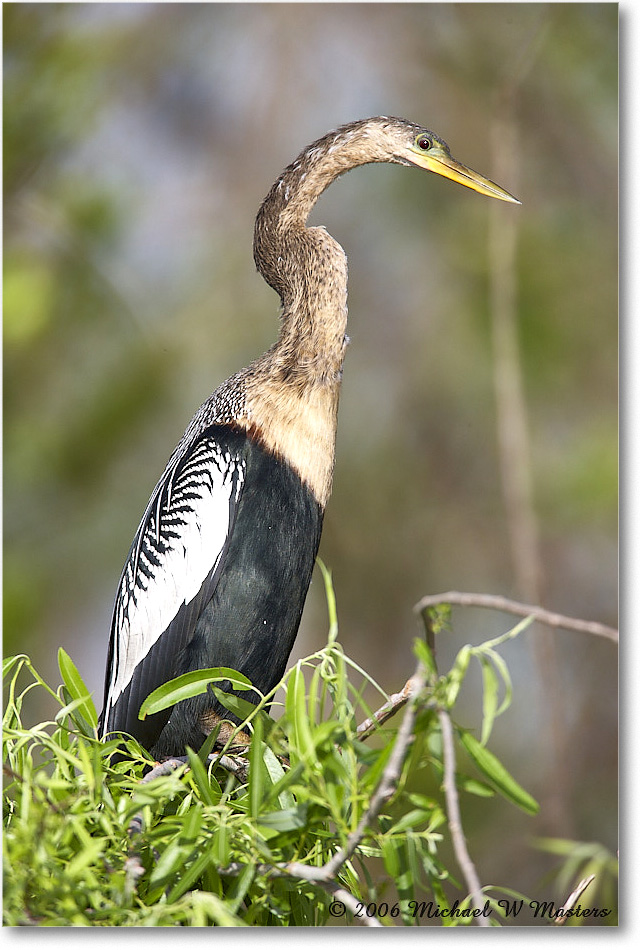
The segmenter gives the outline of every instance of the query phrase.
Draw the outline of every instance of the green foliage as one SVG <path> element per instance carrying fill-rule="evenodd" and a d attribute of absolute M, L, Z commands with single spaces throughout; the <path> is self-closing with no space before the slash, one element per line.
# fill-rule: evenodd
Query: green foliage
<path fill-rule="evenodd" d="M 349 844 L 379 787 L 396 740 L 399 725 L 356 727 L 374 716 L 364 697 L 367 686 L 385 703 L 389 697 L 343 651 L 337 640 L 335 599 L 329 595 L 330 637 L 326 648 L 295 664 L 278 687 L 255 706 L 242 701 L 247 717 L 240 727 L 253 736 L 244 756 L 231 755 L 232 737 L 220 753 L 207 758 L 213 739 L 200 750 L 189 750 L 184 765 L 149 778 L 150 757 L 132 740 L 127 740 L 128 760 L 112 760 L 117 742 L 101 743 L 96 736 L 96 709 L 70 656 L 59 650 L 61 685 L 56 692 L 47 685 L 24 654 L 5 661 L 4 761 L 7 780 L 4 798 L 5 924 L 47 926 L 320 926 L 336 913 L 338 888 L 357 899 L 352 911 L 390 925 L 418 925 L 418 907 L 450 908 L 454 892 L 464 910 L 471 902 L 449 866 L 445 844 L 448 831 L 443 794 L 443 742 L 437 710 L 451 711 L 472 657 L 478 657 L 484 672 L 483 732 L 489 734 L 495 717 L 510 703 L 510 676 L 494 650 L 503 637 L 478 647 L 463 647 L 449 673 L 438 676 L 432 652 L 422 640 L 415 645 L 427 685 L 417 699 L 414 741 L 408 746 L 395 786 L 329 884 L 314 879 L 315 873 Z M 538 806 L 472 732 L 455 727 L 459 743 L 482 778 L 457 774 L 458 795 L 492 795 L 495 790 L 531 814 Z M 149 713 L 225 679 L 241 690 L 251 685 L 236 671 L 218 669 L 177 679 L 158 690 L 144 705 Z M 34 689 L 44 690 L 58 709 L 53 719 L 28 728 L 22 722 L 24 698 Z M 443 925 L 471 924 L 471 916 L 440 918 Z M 496 924 L 502 920 L 501 901 L 491 899 Z M 268 701 L 282 714 L 276 721 L 265 714 Z M 497 703 L 499 680 L 505 685 L 505 701 Z M 323 569 L 325 584 L 331 594 L 331 576 Z M 344 908 L 342 923 L 353 919 Z"/>

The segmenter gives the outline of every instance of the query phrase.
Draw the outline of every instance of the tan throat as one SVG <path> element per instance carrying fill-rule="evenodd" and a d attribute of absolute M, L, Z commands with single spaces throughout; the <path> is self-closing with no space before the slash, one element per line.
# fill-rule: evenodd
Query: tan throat
<path fill-rule="evenodd" d="M 325 508 L 331 492 L 335 453 L 335 441 L 340 380 L 336 380 L 302 386 L 293 383 L 280 382 L 272 384 L 264 379 L 261 386 L 255 390 L 249 385 L 246 397 L 248 433 L 259 441 L 268 450 L 289 464 L 310 489 L 320 505 Z"/>

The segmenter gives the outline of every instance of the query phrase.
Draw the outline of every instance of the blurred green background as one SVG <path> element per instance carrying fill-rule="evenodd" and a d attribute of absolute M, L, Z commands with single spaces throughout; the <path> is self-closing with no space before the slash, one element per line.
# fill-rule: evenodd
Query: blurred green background
<path fill-rule="evenodd" d="M 345 366 L 334 483 L 320 553 L 335 578 L 342 644 L 389 691 L 400 689 L 413 668 L 411 641 L 420 631 L 411 608 L 422 595 L 455 588 L 524 597 L 502 485 L 502 463 L 498 450 L 492 271 L 496 236 L 517 227 L 515 260 L 509 260 L 529 436 L 518 460 L 533 484 L 535 590 L 543 606 L 587 619 L 617 623 L 617 327 L 618 15 L 617 4 L 5 4 L 4 8 L 4 652 L 29 652 L 40 671 L 55 683 L 58 646 L 71 653 L 100 705 L 112 600 L 125 556 L 150 492 L 194 410 L 223 379 L 268 348 L 278 331 L 278 299 L 256 273 L 252 258 L 253 216 L 276 176 L 310 141 L 343 122 L 379 113 L 403 116 L 439 132 L 458 159 L 497 180 L 522 200 L 522 208 L 504 206 L 417 170 L 371 165 L 337 181 L 319 203 L 311 221 L 326 224 L 349 255 L 350 346 Z M 617 666 L 613 645 L 581 634 L 555 633 L 552 652 L 537 655 L 542 632 L 535 630 L 503 649 L 516 683 L 516 702 L 493 735 L 493 748 L 544 806 L 535 822 L 504 806 L 476 802 L 468 845 L 483 858 L 480 875 L 528 890 L 551 863 L 524 848 L 533 834 L 554 834 L 615 845 L 617 792 Z M 437 644 L 444 667 L 464 641 L 479 642 L 511 626 L 510 617 L 457 611 L 454 635 Z M 328 631 L 323 586 L 316 573 L 293 659 L 322 646 Z M 479 722 L 479 692 L 473 683 L 467 694 L 467 726 Z"/>

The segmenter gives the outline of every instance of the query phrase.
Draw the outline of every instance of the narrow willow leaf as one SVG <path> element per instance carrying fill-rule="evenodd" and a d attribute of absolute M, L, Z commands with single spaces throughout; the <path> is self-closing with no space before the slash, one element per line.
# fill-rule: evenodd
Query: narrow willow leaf
<path fill-rule="evenodd" d="M 414 652 L 416 656 L 422 663 L 426 670 L 433 676 L 438 676 L 438 671 L 433 650 L 430 647 L 426 642 L 418 638 L 416 638 L 414 642 Z"/>
<path fill-rule="evenodd" d="M 499 686 L 496 672 L 494 667 L 486 656 L 480 655 L 478 658 L 481 666 L 483 687 L 483 699 L 482 708 L 483 712 L 481 736 L 481 743 L 485 746 L 491 734 L 494 722 L 497 715 Z"/>
<path fill-rule="evenodd" d="M 188 747 L 187 753 L 193 781 L 202 798 L 203 802 L 207 805 L 215 805 L 217 802 L 210 781 L 208 773 L 197 753 Z"/>
<path fill-rule="evenodd" d="M 448 900 L 443 889 L 441 882 L 435 875 L 431 875 L 430 881 L 430 885 L 432 889 L 438 906 L 441 911 L 449 911 L 451 907 L 451 904 Z M 455 919 L 449 914 L 440 919 L 443 921 L 443 926 L 454 926 Z"/>
<path fill-rule="evenodd" d="M 25 654 L 20 654 L 18 655 L 14 655 L 3 659 L 3 679 L 7 676 L 16 663 L 20 663 L 21 667 L 28 658 Z"/>
<path fill-rule="evenodd" d="M 181 838 L 185 841 L 194 841 L 197 837 L 201 829 L 203 821 L 203 805 L 199 802 L 194 802 L 187 812 L 182 831 Z"/>
<path fill-rule="evenodd" d="M 460 789 L 470 794 L 486 798 L 494 797 L 496 793 L 494 789 L 489 785 L 478 780 L 465 776 L 461 776 L 457 772 L 457 784 Z"/>
<path fill-rule="evenodd" d="M 263 759 L 262 755 L 263 735 L 263 722 L 259 717 L 254 724 L 254 729 L 249 751 L 249 792 L 250 816 L 256 820 L 259 813 L 263 797 Z"/>
<path fill-rule="evenodd" d="M 148 715 L 152 715 L 185 699 L 190 698 L 206 691 L 212 682 L 229 681 L 234 689 L 246 690 L 253 688 L 249 679 L 237 671 L 223 667 L 216 667 L 183 674 L 157 688 L 142 703 L 138 718 L 143 719 Z"/>
<path fill-rule="evenodd" d="M 319 701 L 319 689 L 321 681 L 321 666 L 317 666 L 313 673 L 308 692 L 308 714 L 310 722 L 317 724 L 322 717 L 322 707 L 323 703 Z M 325 687 L 324 689 L 324 699 L 325 697 Z"/>
<path fill-rule="evenodd" d="M 432 816 L 432 808 L 430 812 L 420 808 L 416 808 L 409 811 L 397 822 L 390 828 L 387 834 L 392 835 L 401 833 L 421 823 L 425 823 L 429 822 Z"/>
<path fill-rule="evenodd" d="M 390 879 L 396 882 L 400 873 L 400 864 L 399 847 L 398 843 L 388 837 L 388 833 L 386 836 L 380 839 L 381 851 L 383 857 L 385 869 Z"/>
<path fill-rule="evenodd" d="M 520 621 L 509 631 L 489 641 L 487 641 L 474 649 L 486 651 L 493 650 L 498 646 L 505 642 L 518 636 L 534 622 L 535 618 L 532 614 Z"/>
<path fill-rule="evenodd" d="M 504 684 L 505 694 L 504 698 L 497 711 L 496 715 L 499 716 L 509 707 L 512 701 L 512 683 L 507 664 L 501 656 L 494 650 L 488 650 L 487 654 L 494 664 L 501 677 Z"/>
<path fill-rule="evenodd" d="M 70 657 L 62 647 L 58 652 L 58 664 L 63 681 L 71 699 L 80 701 L 77 709 L 93 730 L 97 727 L 98 718 L 95 706 L 89 691 L 85 685 L 79 672 Z"/>
<path fill-rule="evenodd" d="M 539 810 L 539 805 L 531 795 L 519 785 L 493 753 L 492 753 L 467 731 L 461 729 L 460 736 L 462 745 L 477 767 L 503 796 L 529 814 L 536 814 Z"/>
<path fill-rule="evenodd" d="M 234 896 L 229 904 L 229 908 L 234 914 L 238 911 L 245 897 L 253 882 L 256 871 L 251 862 L 240 875 L 237 880 L 234 890 Z"/>
<path fill-rule="evenodd" d="M 212 860 L 212 849 L 206 848 L 187 870 L 182 869 L 179 880 L 170 892 L 167 899 L 170 904 L 175 901 L 190 889 L 195 882 L 200 878 L 205 870 Z"/>
<path fill-rule="evenodd" d="M 229 827 L 227 823 L 227 812 L 223 811 L 221 820 L 217 828 L 215 829 L 212 841 L 212 853 L 218 865 L 223 866 L 229 864 L 231 854 L 229 841 L 230 835 Z"/>
<path fill-rule="evenodd" d="M 291 750 L 297 754 L 299 758 L 307 759 L 314 747 L 307 714 L 305 691 L 305 682 L 301 668 L 300 663 L 297 663 L 290 676 L 286 693 L 286 712 L 290 721 L 291 729 Z"/>
<path fill-rule="evenodd" d="M 317 562 L 322 574 L 325 587 L 326 599 L 328 608 L 329 622 L 328 644 L 332 644 L 336 641 L 338 634 L 338 622 L 335 593 L 334 592 L 331 573 L 320 558 L 317 558 Z"/>
<path fill-rule="evenodd" d="M 263 760 L 267 773 L 272 784 L 271 794 L 274 795 L 275 791 L 275 787 L 284 777 L 286 773 L 274 752 L 266 744 L 263 748 Z M 295 807 L 295 799 L 291 792 L 284 788 L 277 795 L 278 802 L 283 809 Z"/>
<path fill-rule="evenodd" d="M 256 705 L 235 695 L 236 694 L 226 692 L 216 686 L 212 686 L 212 691 L 220 703 L 227 709 L 240 719 L 243 720 L 253 716 L 256 712 Z"/>
<path fill-rule="evenodd" d="M 95 840 L 91 840 L 84 844 L 80 853 L 76 855 L 66 867 L 65 872 L 66 879 L 70 881 L 85 869 L 96 861 L 105 848 L 105 842 L 102 838 Z"/>
<path fill-rule="evenodd" d="M 445 700 L 445 704 L 447 708 L 451 708 L 455 702 L 468 668 L 472 651 L 471 645 L 466 645 L 459 650 L 452 668 L 447 677 L 447 688 Z"/>
<path fill-rule="evenodd" d="M 161 855 L 151 874 L 149 884 L 150 888 L 163 884 L 175 874 L 180 875 L 191 849 L 174 841 L 172 841 Z"/>
<path fill-rule="evenodd" d="M 307 820 L 308 804 L 299 804 L 293 808 L 262 814 L 258 820 L 261 825 L 280 832 L 284 832 L 306 828 Z"/>

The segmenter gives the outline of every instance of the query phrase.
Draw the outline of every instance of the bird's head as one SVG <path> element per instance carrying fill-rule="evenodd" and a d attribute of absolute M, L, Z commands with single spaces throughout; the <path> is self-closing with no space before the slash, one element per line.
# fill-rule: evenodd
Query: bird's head
<path fill-rule="evenodd" d="M 363 125 L 376 140 L 381 152 L 381 160 L 419 167 L 443 176 L 487 196 L 513 203 L 520 204 L 519 200 L 497 184 L 457 161 L 451 155 L 448 145 L 435 133 L 405 120 L 382 116 L 377 119 L 367 120 Z"/>

